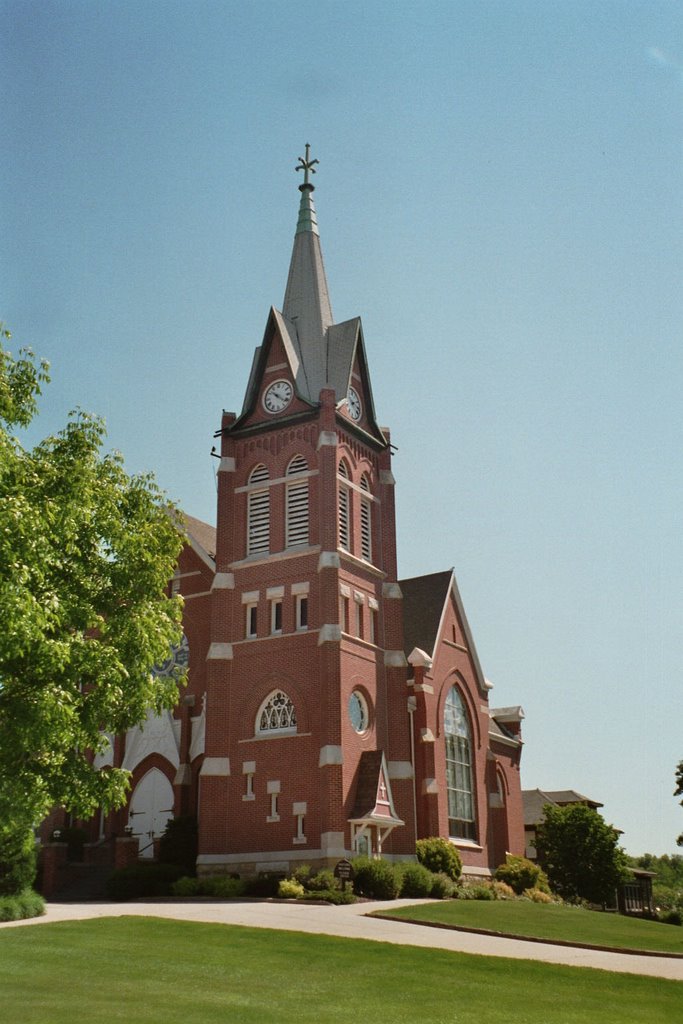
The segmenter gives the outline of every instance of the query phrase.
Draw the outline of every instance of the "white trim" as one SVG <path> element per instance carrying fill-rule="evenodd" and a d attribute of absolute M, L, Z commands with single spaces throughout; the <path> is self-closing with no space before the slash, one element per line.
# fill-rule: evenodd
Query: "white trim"
<path fill-rule="evenodd" d="M 234 589 L 235 583 L 234 578 L 234 574 L 225 572 L 218 572 L 212 581 L 211 590 L 228 589 Z"/>
<path fill-rule="evenodd" d="M 339 587 L 339 591 L 340 595 L 346 598 L 350 599 L 351 595 L 351 588 L 346 584 L 340 583 Z"/>
<path fill-rule="evenodd" d="M 268 587 L 266 591 L 266 596 L 268 600 L 279 599 L 283 599 L 285 592 L 285 587 L 283 586 Z"/>
<path fill-rule="evenodd" d="M 236 462 L 234 457 L 224 456 L 221 457 L 218 469 L 218 472 L 235 472 L 236 468 Z"/>
<path fill-rule="evenodd" d="M 383 597 L 386 599 L 402 599 L 403 596 L 399 585 L 396 581 L 395 583 L 383 583 Z"/>
<path fill-rule="evenodd" d="M 260 593 L 257 589 L 257 591 L 243 592 L 241 598 L 241 602 L 243 605 L 248 604 L 256 604 L 259 600 Z"/>
<path fill-rule="evenodd" d="M 317 446 L 317 450 L 325 446 L 331 446 L 336 447 L 338 443 L 338 437 L 336 432 L 332 431 L 321 431 L 319 435 Z"/>
<path fill-rule="evenodd" d="M 342 638 L 342 631 L 339 624 L 325 624 L 320 627 L 318 639 L 318 646 L 319 646 L 326 642 L 340 642 Z"/>
<path fill-rule="evenodd" d="M 323 551 L 320 553 L 317 570 L 319 572 L 324 569 L 330 568 L 335 569 L 340 569 L 341 565 L 340 561 L 340 557 L 337 552 L 327 551 Z"/>
<path fill-rule="evenodd" d="M 206 659 L 207 660 L 232 660 L 233 656 L 233 649 L 231 643 L 211 643 Z"/>
<path fill-rule="evenodd" d="M 403 651 L 395 651 L 385 650 L 384 655 L 384 663 L 385 667 L 401 668 L 407 665 L 406 659 Z"/>
<path fill-rule="evenodd" d="M 296 583 L 291 585 L 291 592 L 293 596 L 305 595 L 309 594 L 310 588 L 310 584 L 307 580 L 306 582 Z"/>
<path fill-rule="evenodd" d="M 387 761 L 388 777 L 393 780 L 410 779 L 414 778 L 414 772 L 413 767 L 410 761 Z"/>
<path fill-rule="evenodd" d="M 422 786 L 422 795 L 435 795 L 439 793 L 439 786 L 435 778 L 424 778 Z"/>
<path fill-rule="evenodd" d="M 205 757 L 202 767 L 200 771 L 200 776 L 219 777 L 226 777 L 230 776 L 230 762 L 228 757 Z"/>
<path fill-rule="evenodd" d="M 392 472 L 389 470 L 380 470 L 380 484 L 387 486 L 394 486 L 396 482 Z"/>
<path fill-rule="evenodd" d="M 420 729 L 420 739 L 422 743 L 435 743 L 436 741 L 435 737 L 431 729 L 427 728 Z"/>
<path fill-rule="evenodd" d="M 338 745 L 326 745 L 320 748 L 319 764 L 319 768 L 334 765 L 343 765 L 343 756 L 342 747 Z"/>

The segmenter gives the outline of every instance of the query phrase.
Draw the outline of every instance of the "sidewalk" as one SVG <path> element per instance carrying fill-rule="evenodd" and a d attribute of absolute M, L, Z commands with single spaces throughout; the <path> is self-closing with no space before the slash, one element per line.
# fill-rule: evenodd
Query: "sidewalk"
<path fill-rule="evenodd" d="M 324 934 L 460 952 L 601 969 L 614 972 L 637 974 L 683 981 L 683 960 L 608 952 L 483 935 L 379 919 L 366 916 L 373 908 L 389 912 L 398 907 L 419 904 L 425 900 L 400 900 L 377 903 L 362 903 L 338 907 L 306 904 L 247 900 L 226 901 L 165 899 L 161 900 L 140 900 L 128 903 L 48 903 L 45 917 L 0 924 L 0 928 L 36 925 L 101 917 L 140 916 Z"/>

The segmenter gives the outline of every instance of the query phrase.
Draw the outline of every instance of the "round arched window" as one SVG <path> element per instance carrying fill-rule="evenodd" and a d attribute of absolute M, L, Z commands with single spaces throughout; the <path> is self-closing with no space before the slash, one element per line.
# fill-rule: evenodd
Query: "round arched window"
<path fill-rule="evenodd" d="M 350 721 L 353 728 L 359 734 L 363 733 L 367 730 L 369 723 L 369 717 L 367 703 L 361 692 L 355 689 L 349 697 L 348 708 L 348 712 Z"/>

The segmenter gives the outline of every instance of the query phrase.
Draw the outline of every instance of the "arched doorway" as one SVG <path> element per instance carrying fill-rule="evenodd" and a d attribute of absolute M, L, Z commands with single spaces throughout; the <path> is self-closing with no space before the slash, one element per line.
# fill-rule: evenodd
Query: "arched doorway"
<path fill-rule="evenodd" d="M 172 786 L 164 774 L 158 768 L 152 768 L 147 772 L 136 786 L 132 796 L 129 812 L 129 822 L 135 836 L 139 838 L 139 856 L 143 858 L 152 858 L 154 854 L 153 840 L 162 834 L 169 819 L 173 817 L 174 796 Z"/>

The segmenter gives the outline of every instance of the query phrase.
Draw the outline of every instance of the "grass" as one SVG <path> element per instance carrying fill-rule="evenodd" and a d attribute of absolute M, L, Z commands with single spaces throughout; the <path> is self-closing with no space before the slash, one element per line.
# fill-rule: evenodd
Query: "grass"
<path fill-rule="evenodd" d="M 510 901 L 464 901 L 454 900 L 403 908 L 392 912 L 403 918 L 424 922 L 432 922 L 552 940 L 562 940 L 593 945 L 625 949 L 635 949 L 683 954 L 683 928 L 675 926 L 573 907 Z"/>
<path fill-rule="evenodd" d="M 333 937 L 125 916 L 0 930 L 0 1000 L 4 1018 L 14 1024 L 70 1024 L 81 1019 L 97 1024 L 125 1021 L 140 1024 L 295 1024 L 348 1024 L 348 1020 L 365 1019 L 392 1024 L 511 1024 L 667 1024 L 683 1018 L 683 984 L 673 981 L 523 961 L 483 957 Z"/>

